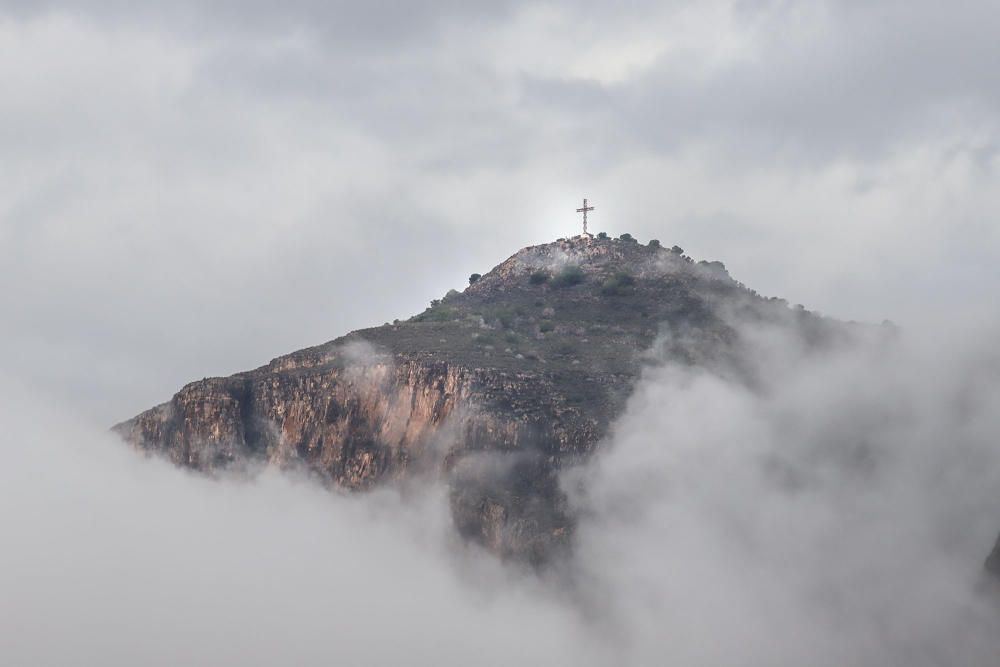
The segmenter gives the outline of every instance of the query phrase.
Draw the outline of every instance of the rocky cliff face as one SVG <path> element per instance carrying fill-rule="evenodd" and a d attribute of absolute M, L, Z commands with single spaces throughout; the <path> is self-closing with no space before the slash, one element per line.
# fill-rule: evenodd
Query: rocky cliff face
<path fill-rule="evenodd" d="M 502 555 L 537 563 L 569 543 L 573 523 L 557 483 L 558 471 L 591 455 L 621 409 L 644 364 L 665 356 L 698 364 L 730 359 L 738 366 L 739 339 L 727 323 L 732 317 L 787 320 L 816 342 L 838 335 L 841 325 L 803 311 L 792 311 L 780 300 L 762 298 L 733 280 L 720 263 L 696 263 L 675 250 L 623 240 L 580 237 L 521 250 L 463 291 L 450 293 L 411 320 L 355 332 L 322 345 L 283 356 L 256 370 L 187 384 L 168 402 L 114 427 L 130 444 L 186 467 L 208 472 L 255 464 L 303 468 L 332 485 L 360 490 L 424 475 L 443 477 L 449 486 L 455 524 L 460 533 Z"/>

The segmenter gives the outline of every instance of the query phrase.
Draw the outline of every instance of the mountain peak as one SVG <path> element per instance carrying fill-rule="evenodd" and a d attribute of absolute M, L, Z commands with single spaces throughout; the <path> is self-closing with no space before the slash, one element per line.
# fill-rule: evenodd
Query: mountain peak
<path fill-rule="evenodd" d="M 561 273 L 578 269 L 589 278 L 605 278 L 624 273 L 640 278 L 665 277 L 678 274 L 701 275 L 706 278 L 721 278 L 729 276 L 720 262 L 703 262 L 695 264 L 678 245 L 668 250 L 655 240 L 643 245 L 627 234 L 618 238 L 584 235 L 562 239 L 552 242 L 523 248 L 471 285 L 466 291 L 473 294 L 489 292 L 525 275 L 535 275 L 537 281 L 542 276 L 558 277 Z"/>
<path fill-rule="evenodd" d="M 557 481 L 558 471 L 592 454 L 622 409 L 646 362 L 667 357 L 699 365 L 734 357 L 738 336 L 726 320 L 734 315 L 779 321 L 792 313 L 783 301 L 763 298 L 731 278 L 720 262 L 694 262 L 677 247 L 666 249 L 657 242 L 641 244 L 625 234 L 617 239 L 581 236 L 523 248 L 461 291 L 452 291 L 409 320 L 356 331 L 323 344 L 279 357 L 256 370 L 190 383 L 167 402 L 114 427 L 128 442 L 145 451 L 158 453 L 183 466 L 208 472 L 251 464 L 301 468 L 334 485 L 358 490 L 428 474 L 449 485 L 456 528 L 461 534 L 505 556 L 539 562 L 567 544 L 573 523 Z M 836 326 L 801 309 L 792 316 L 796 324 L 823 335 Z"/>

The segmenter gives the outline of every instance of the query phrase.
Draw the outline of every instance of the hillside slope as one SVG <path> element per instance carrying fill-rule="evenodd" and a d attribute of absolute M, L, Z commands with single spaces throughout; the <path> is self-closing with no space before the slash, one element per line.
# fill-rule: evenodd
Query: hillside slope
<path fill-rule="evenodd" d="M 740 341 L 731 321 L 770 321 L 793 327 L 807 340 L 821 346 L 848 334 L 848 326 L 755 294 L 730 277 L 720 262 L 694 262 L 681 251 L 624 239 L 578 237 L 523 249 L 460 292 L 451 292 L 415 318 L 355 332 L 327 343 L 279 357 L 256 370 L 190 383 L 169 401 L 114 427 L 133 446 L 167 457 L 178 465 L 209 472 L 250 464 L 302 468 L 330 484 L 359 490 L 425 475 L 443 477 L 449 486 L 456 529 L 502 556 L 538 562 L 569 543 L 573 522 L 557 483 L 557 472 L 591 455 L 622 408 L 645 364 L 668 358 L 694 364 L 724 364 L 737 374 L 741 366 Z"/>

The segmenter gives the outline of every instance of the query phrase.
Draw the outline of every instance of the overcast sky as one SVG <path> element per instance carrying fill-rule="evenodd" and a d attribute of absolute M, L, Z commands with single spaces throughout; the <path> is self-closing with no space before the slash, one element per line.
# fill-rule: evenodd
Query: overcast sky
<path fill-rule="evenodd" d="M 976 587 L 1000 520 L 998 337 L 1000 170 L 1000 5 L 995 0 L 606 2 L 250 0 L 0 0 L 0 630 L 0 663 L 35 665 L 421 664 L 994 665 L 998 654 L 995 610 Z M 596 205 L 591 229 L 680 245 L 696 259 L 720 260 L 747 286 L 841 319 L 894 320 L 906 328 L 898 347 L 861 344 L 817 360 L 782 332 L 745 330 L 766 391 L 755 392 L 711 373 L 667 364 L 646 374 L 596 458 L 562 478 L 580 520 L 566 588 L 524 575 L 457 543 L 442 489 L 343 497 L 274 473 L 243 482 L 207 480 L 133 454 L 105 429 L 170 396 L 187 381 L 254 368 L 281 354 L 410 314 L 525 246 L 579 233 L 576 208 L 584 196 Z"/>
<path fill-rule="evenodd" d="M 580 3 L 466 2 L 173 1 L 167 2 L 0 0 L 0 331 L 2 371 L 68 404 L 86 420 L 104 426 L 166 399 L 186 381 L 255 367 L 280 354 L 415 312 L 475 271 L 483 272 L 522 247 L 578 232 L 575 209 L 584 195 L 596 205 L 592 228 L 680 245 L 697 259 L 719 259 L 747 286 L 837 317 L 919 325 L 929 318 L 965 317 L 990 308 L 998 287 L 1000 189 L 994 184 L 1000 161 L 999 5 L 994 2 L 785 2 L 781 1 Z"/>

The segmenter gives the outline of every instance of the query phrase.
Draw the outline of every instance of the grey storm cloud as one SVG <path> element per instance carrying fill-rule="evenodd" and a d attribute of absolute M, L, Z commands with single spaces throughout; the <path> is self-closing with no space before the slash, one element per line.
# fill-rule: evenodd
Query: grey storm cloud
<path fill-rule="evenodd" d="M 694 3 L 635 3 L 624 9 L 585 3 L 346 3 L 298 2 L 119 3 L 6 2 L 14 16 L 37 18 L 65 13 L 88 21 L 166 32 L 208 47 L 201 74 L 207 86 L 234 86 L 265 98 L 304 97 L 398 145 L 429 131 L 440 141 L 447 129 L 474 143 L 474 124 L 526 142 L 537 137 L 512 123 L 514 113 L 557 114 L 579 130 L 549 135 L 549 142 L 574 141 L 583 134 L 591 142 L 607 142 L 611 154 L 637 150 L 674 151 L 706 138 L 747 144 L 752 160 L 789 155 L 828 160 L 842 153 L 882 153 L 902 141 L 968 122 L 993 124 L 998 101 L 992 64 L 1000 54 L 989 28 L 1000 18 L 993 2 L 970 2 L 945 13 L 933 2 L 816 3 L 809 6 L 776 2 L 708 3 L 729 8 L 729 20 L 699 24 L 705 52 L 687 46 L 666 52 L 624 80 L 604 84 L 585 71 L 541 73 L 527 63 L 511 73 L 496 68 L 518 40 L 494 46 L 490 38 L 533 11 L 548 11 L 552 40 L 586 53 L 591 38 L 627 49 L 630 28 L 649 22 L 665 46 L 677 40 L 677 15 L 693 9 Z M 734 28 L 759 46 L 750 57 L 716 62 L 715 44 L 725 42 Z M 456 168 L 475 167 L 502 151 L 469 154 Z M 446 37 L 457 32 L 481 37 L 455 48 Z"/>
<path fill-rule="evenodd" d="M 280 3 L 267 0 L 227 0 L 203 2 L 194 1 L 135 3 L 121 1 L 65 2 L 60 0 L 36 2 L 14 1 L 1 3 L 15 15 L 26 17 L 55 12 L 65 12 L 98 20 L 117 22 L 167 24 L 178 30 L 197 32 L 203 30 L 217 34 L 243 34 L 252 36 L 299 31 L 317 34 L 331 47 L 376 48 L 407 46 L 427 38 L 443 20 L 485 20 L 503 18 L 514 2 L 442 2 L 438 1 L 398 2 L 379 1 L 362 3 L 335 1 L 301 0 Z"/>
<path fill-rule="evenodd" d="M 760 35 L 764 45 L 754 57 L 704 69 L 700 54 L 685 51 L 663 58 L 632 79 L 610 85 L 583 78 L 573 80 L 529 77 L 526 82 L 527 97 L 534 103 L 566 112 L 583 109 L 613 128 L 608 141 L 619 142 L 628 137 L 627 150 L 679 151 L 694 140 L 720 140 L 743 146 L 747 162 L 789 157 L 822 162 L 845 155 L 876 156 L 929 133 L 965 128 L 966 124 L 987 124 L 994 132 L 1000 100 L 992 65 L 1000 56 L 1000 48 L 990 34 L 1000 12 L 992 3 L 968 3 L 952 12 L 941 12 L 937 3 L 816 3 L 809 9 L 794 3 L 762 3 L 744 15 L 748 31 Z M 812 10 L 826 19 L 815 23 L 803 17 Z M 725 38 L 708 32 L 706 40 Z"/>

